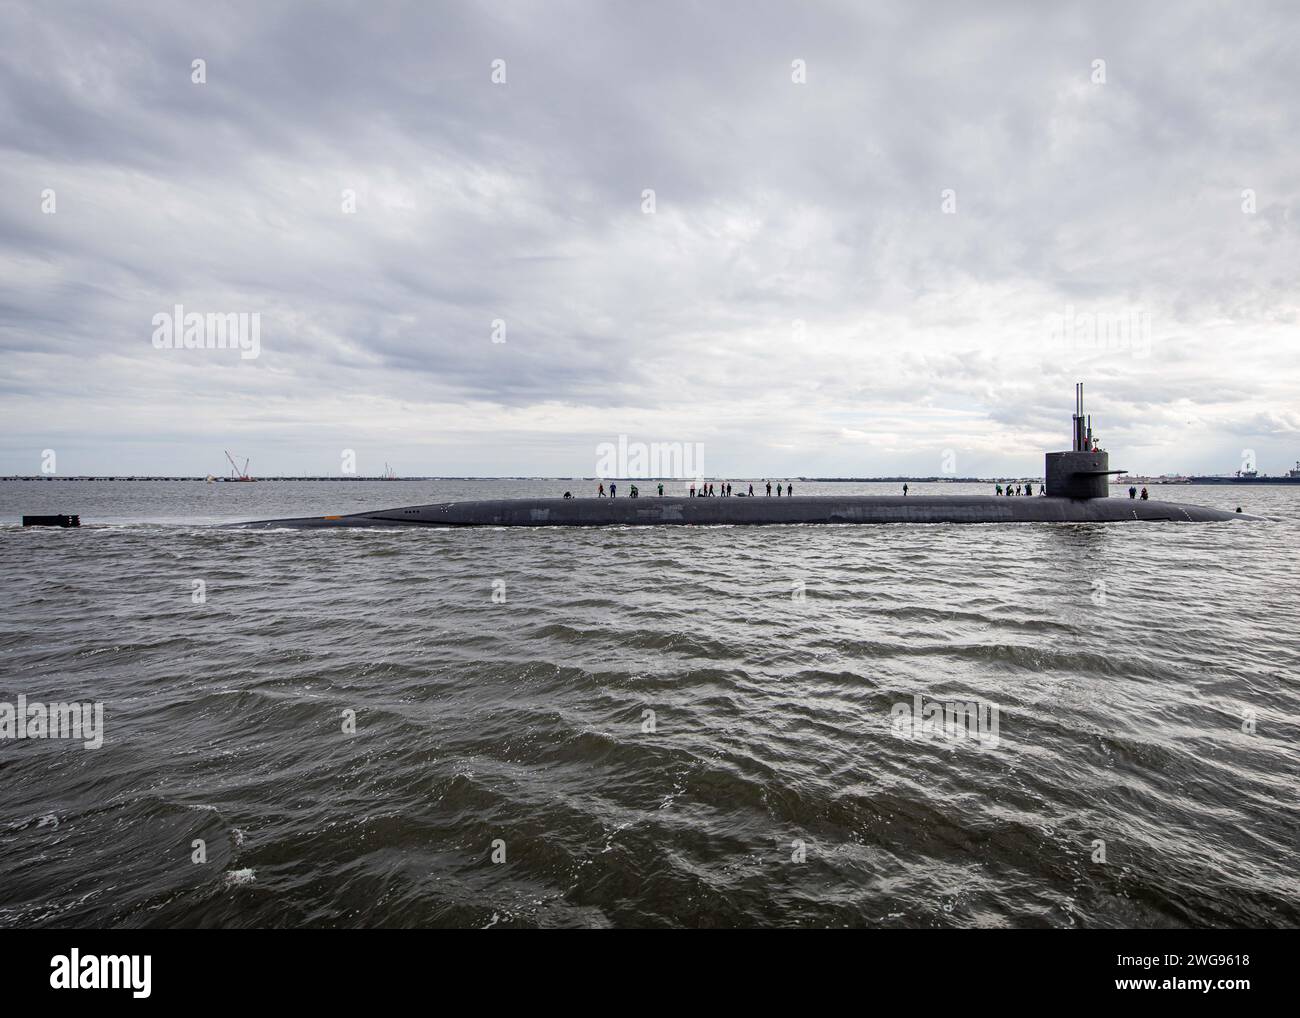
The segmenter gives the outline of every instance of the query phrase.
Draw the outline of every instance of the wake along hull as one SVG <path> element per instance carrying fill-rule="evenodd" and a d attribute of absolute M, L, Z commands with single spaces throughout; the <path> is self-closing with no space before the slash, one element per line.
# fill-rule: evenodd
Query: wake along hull
<path fill-rule="evenodd" d="M 225 525 L 241 529 L 314 529 L 318 528 L 622 526 L 935 523 L 1090 523 L 1142 521 L 1205 522 L 1260 519 L 1252 516 L 1194 505 L 1115 498 L 1076 499 L 1046 496 L 822 496 L 701 498 L 655 496 L 635 498 L 524 498 L 438 503 L 343 515 L 266 520 Z"/>

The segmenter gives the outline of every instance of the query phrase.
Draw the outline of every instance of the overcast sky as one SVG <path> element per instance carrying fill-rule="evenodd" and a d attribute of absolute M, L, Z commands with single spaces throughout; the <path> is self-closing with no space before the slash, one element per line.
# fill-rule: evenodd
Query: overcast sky
<path fill-rule="evenodd" d="M 601 441 L 704 442 L 706 472 L 720 476 L 939 474 L 947 450 L 958 475 L 1039 472 L 1043 450 L 1068 447 L 1074 381 L 1085 380 L 1095 425 L 1116 466 L 1138 471 L 1233 471 L 1250 448 L 1264 471 L 1282 472 L 1300 456 L 1300 115 L 1300 10 L 1286 3 L 883 4 L 879 3 L 0 3 L 0 473 L 39 473 L 43 449 L 56 450 L 58 472 L 221 473 L 228 447 L 259 474 L 339 472 L 344 449 L 355 450 L 360 473 L 520 475 L 592 475 Z M 154 316 L 179 304 L 187 311 L 260 314 L 260 352 L 154 348 Z"/>

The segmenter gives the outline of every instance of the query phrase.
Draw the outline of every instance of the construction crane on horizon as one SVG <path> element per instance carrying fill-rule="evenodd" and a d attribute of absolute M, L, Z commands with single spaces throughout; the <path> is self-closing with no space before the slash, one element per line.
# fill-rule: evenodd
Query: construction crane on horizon
<path fill-rule="evenodd" d="M 232 468 L 232 475 L 230 480 L 239 481 L 250 482 L 254 480 L 248 473 L 249 459 L 246 458 L 243 468 L 241 469 L 228 451 L 223 450 Z"/>

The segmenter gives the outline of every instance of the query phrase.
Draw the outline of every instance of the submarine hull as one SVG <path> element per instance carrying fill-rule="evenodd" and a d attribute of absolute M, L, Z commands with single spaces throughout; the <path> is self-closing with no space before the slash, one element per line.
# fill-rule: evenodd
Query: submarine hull
<path fill-rule="evenodd" d="M 920 523 L 1085 523 L 1140 521 L 1203 522 L 1251 519 L 1255 517 L 1193 505 L 1117 498 L 1074 498 L 1051 496 L 825 496 L 694 498 L 653 496 L 637 498 L 524 498 L 436 503 L 345 515 L 266 520 L 226 525 L 236 529 L 294 529 L 352 527 L 450 527 L 843 524 Z"/>

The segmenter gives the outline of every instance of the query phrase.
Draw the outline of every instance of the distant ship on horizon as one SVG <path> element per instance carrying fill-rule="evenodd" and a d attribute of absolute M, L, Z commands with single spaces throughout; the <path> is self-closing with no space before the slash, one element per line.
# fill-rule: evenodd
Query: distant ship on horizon
<path fill-rule="evenodd" d="M 1296 467 L 1284 475 L 1261 474 L 1256 471 L 1239 470 L 1232 474 L 1214 475 L 1196 475 L 1164 474 L 1157 476 L 1146 476 L 1133 474 L 1112 478 L 1111 484 L 1123 487 L 1136 484 L 1181 485 L 1217 485 L 1224 484 L 1243 485 L 1266 484 L 1300 484 L 1300 461 L 1296 461 Z"/>
<path fill-rule="evenodd" d="M 1296 466 L 1284 475 L 1274 475 L 1260 474 L 1254 470 L 1239 470 L 1229 475 L 1214 475 L 1192 476 L 1187 479 L 1187 483 L 1196 484 L 1300 484 L 1300 461 L 1296 461 Z"/>

